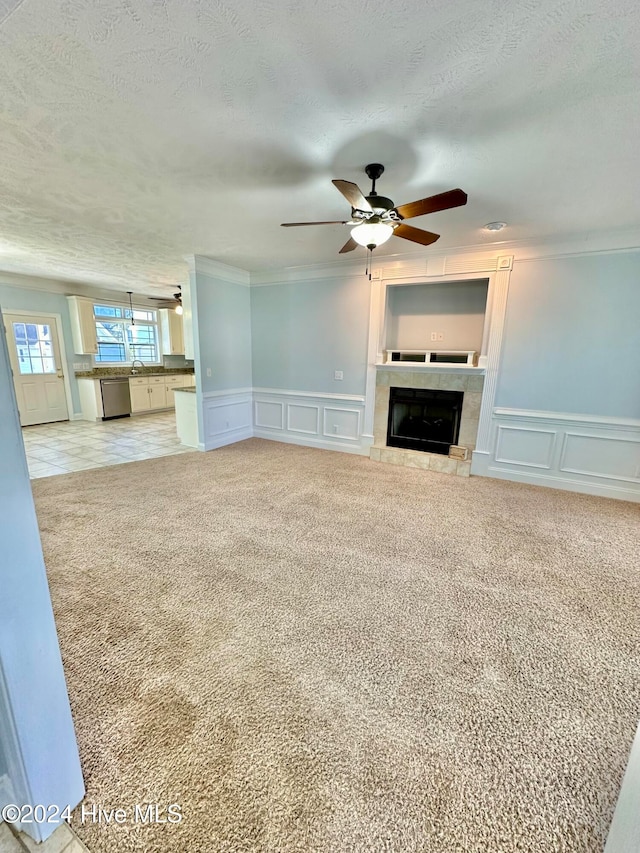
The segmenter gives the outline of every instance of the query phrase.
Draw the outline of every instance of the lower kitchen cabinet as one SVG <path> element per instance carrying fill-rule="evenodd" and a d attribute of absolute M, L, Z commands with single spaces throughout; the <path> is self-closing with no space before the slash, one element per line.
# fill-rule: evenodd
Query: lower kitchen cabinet
<path fill-rule="evenodd" d="M 148 382 L 142 382 L 130 379 L 129 381 L 130 385 L 131 411 L 134 413 L 142 411 L 147 411 L 150 409 L 149 390 Z"/>
<path fill-rule="evenodd" d="M 160 409 L 165 408 L 173 402 L 169 403 L 167 399 L 167 390 L 165 380 L 161 377 L 151 377 L 149 387 L 149 409 Z M 153 381 L 158 378 L 161 381 Z"/>
<path fill-rule="evenodd" d="M 169 375 L 145 375 L 129 377 L 129 388 L 132 414 L 175 408 L 174 389 L 195 386 L 195 376 L 191 374 L 171 374 Z M 83 419 L 90 421 L 100 420 L 103 415 L 100 378 L 77 377 Z"/>
<path fill-rule="evenodd" d="M 131 408 L 133 414 L 147 411 L 170 408 L 174 408 L 175 404 L 173 392 L 175 388 L 189 386 L 195 383 L 195 376 L 188 374 L 174 374 L 167 376 L 141 376 L 131 377 L 129 381 L 130 386 Z"/>

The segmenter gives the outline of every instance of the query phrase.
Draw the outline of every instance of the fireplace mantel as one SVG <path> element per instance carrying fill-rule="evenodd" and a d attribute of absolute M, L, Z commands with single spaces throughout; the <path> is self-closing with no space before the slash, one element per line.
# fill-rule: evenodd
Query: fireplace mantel
<path fill-rule="evenodd" d="M 407 362 L 385 362 L 385 363 L 375 363 L 376 371 L 382 371 L 403 373 L 407 372 L 469 375 L 484 375 L 486 371 L 484 367 L 476 367 L 464 364 L 450 364 L 446 363 L 436 364 L 426 364 Z"/>

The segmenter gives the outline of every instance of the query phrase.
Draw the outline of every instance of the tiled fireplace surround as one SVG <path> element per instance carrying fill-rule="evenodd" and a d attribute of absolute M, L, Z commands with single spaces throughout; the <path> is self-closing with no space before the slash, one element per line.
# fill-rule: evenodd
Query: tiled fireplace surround
<path fill-rule="evenodd" d="M 387 462 L 468 477 L 471 465 L 471 451 L 475 448 L 484 380 L 482 373 L 447 372 L 442 368 L 392 369 L 385 369 L 386 365 L 378 369 L 376 379 L 374 422 L 374 443 L 370 449 L 370 458 L 374 461 Z M 457 460 L 444 455 L 386 446 L 390 390 L 391 386 L 420 389 L 462 391 L 464 395 L 458 445 L 469 448 L 468 461 Z"/>

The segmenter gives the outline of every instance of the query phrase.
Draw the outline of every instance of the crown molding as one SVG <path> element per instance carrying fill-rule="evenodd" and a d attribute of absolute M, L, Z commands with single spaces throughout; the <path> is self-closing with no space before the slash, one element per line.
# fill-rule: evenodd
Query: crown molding
<path fill-rule="evenodd" d="M 126 291 L 95 287 L 84 283 L 19 274 L 0 271 L 0 287 L 5 286 L 66 296 L 75 295 L 94 299 L 120 303 L 128 299 Z M 133 299 L 136 306 L 148 306 L 157 308 L 156 301 L 146 294 L 134 293 Z"/>
<path fill-rule="evenodd" d="M 610 232 L 600 232 L 533 240 L 498 241 L 464 246 L 435 248 L 416 253 L 373 256 L 373 276 L 379 279 L 381 270 L 395 269 L 407 276 L 427 276 L 427 262 L 456 256 L 471 255 L 480 260 L 495 259 L 500 256 L 513 255 L 514 261 L 537 260 L 610 253 L 640 251 L 640 227 Z M 364 258 L 344 260 L 305 266 L 298 266 L 252 272 L 250 276 L 251 286 L 264 286 L 364 274 Z"/>
<path fill-rule="evenodd" d="M 249 286 L 251 282 L 249 272 L 243 269 L 229 265 L 201 255 L 194 255 L 185 257 L 189 268 L 190 273 L 206 275 L 217 279 L 221 279 L 227 282 Z"/>

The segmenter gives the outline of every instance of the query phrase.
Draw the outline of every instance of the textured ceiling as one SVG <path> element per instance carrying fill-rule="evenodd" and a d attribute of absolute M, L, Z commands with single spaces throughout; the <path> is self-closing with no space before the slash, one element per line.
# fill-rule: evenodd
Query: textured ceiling
<path fill-rule="evenodd" d="M 345 218 L 349 207 L 329 181 L 335 176 L 357 181 L 366 189 L 365 163 L 379 160 L 387 169 L 377 188 L 399 204 L 458 186 L 470 194 L 467 207 L 411 221 L 443 235 L 438 246 L 475 244 L 492 239 L 478 229 L 489 220 L 506 220 L 510 226 L 500 238 L 519 239 L 639 226 L 640 8 L 635 0 L 484 0 L 369 2 L 365 0 L 256 0 L 249 2 L 202 0 L 0 0 L 0 268 L 148 292 L 184 278 L 184 255 L 197 253 L 250 270 L 332 261 L 349 234 L 340 226 L 281 230 L 280 221 Z M 413 252 L 413 245 L 393 237 L 388 252 Z"/>

